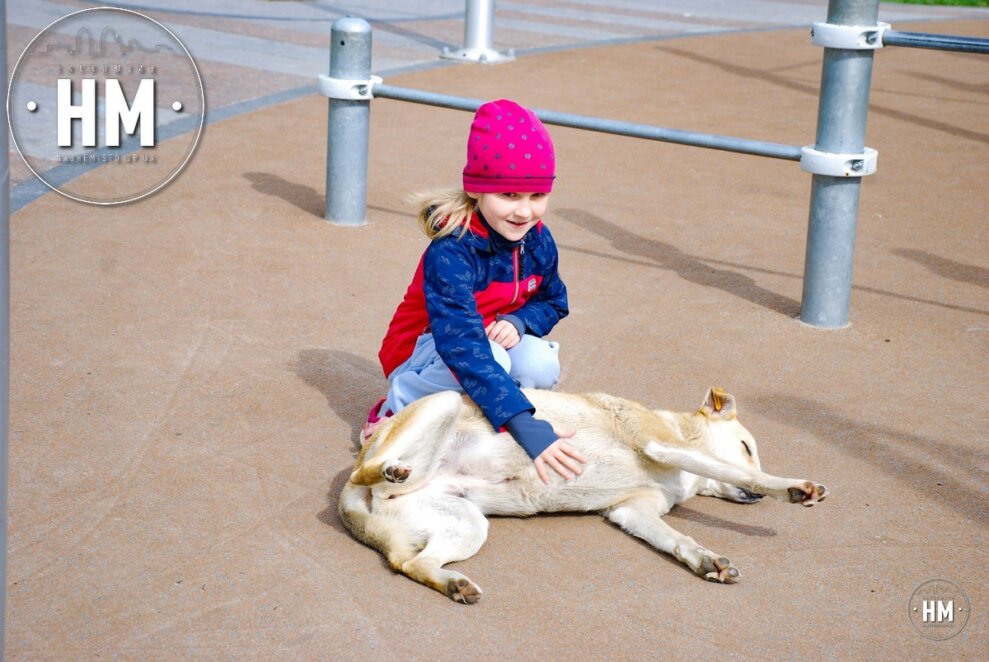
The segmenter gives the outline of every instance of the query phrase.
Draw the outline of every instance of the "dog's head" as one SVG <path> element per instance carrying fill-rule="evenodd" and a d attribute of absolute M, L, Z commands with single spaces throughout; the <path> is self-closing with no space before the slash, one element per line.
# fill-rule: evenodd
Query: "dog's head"
<path fill-rule="evenodd" d="M 738 421 L 735 399 L 732 395 L 721 389 L 716 387 L 709 390 L 702 406 L 698 413 L 706 430 L 706 438 L 711 453 L 724 462 L 735 465 L 748 467 L 760 470 L 761 465 L 755 440 L 752 434 Z M 753 503 L 761 499 L 763 495 L 759 495 L 740 487 L 712 479 L 704 479 L 699 494 L 707 496 L 714 496 L 741 503 Z"/>

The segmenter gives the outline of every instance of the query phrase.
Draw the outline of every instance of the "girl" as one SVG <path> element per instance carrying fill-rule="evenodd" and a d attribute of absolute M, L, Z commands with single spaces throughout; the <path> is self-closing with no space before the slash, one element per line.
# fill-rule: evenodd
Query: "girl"
<path fill-rule="evenodd" d="M 550 423 L 534 418 L 535 409 L 519 388 L 553 388 L 559 377 L 558 344 L 541 340 L 568 312 L 566 288 L 557 271 L 558 253 L 550 231 L 541 223 L 555 176 L 555 154 L 549 133 L 533 112 L 507 99 L 484 103 L 476 113 L 469 134 L 462 190 L 419 195 L 419 226 L 431 240 L 383 341 L 379 356 L 390 385 L 388 396 L 373 407 L 362 432 L 366 441 L 382 421 L 420 397 L 444 390 L 467 392 L 495 429 L 505 428 L 533 459 L 539 477 L 548 484 L 547 465 L 567 480 L 580 473 L 585 457 L 563 440 L 574 434 L 557 432 Z"/>

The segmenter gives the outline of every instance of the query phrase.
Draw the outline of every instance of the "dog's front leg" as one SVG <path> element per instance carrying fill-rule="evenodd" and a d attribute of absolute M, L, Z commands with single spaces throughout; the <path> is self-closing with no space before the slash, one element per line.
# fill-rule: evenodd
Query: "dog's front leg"
<path fill-rule="evenodd" d="M 780 477 L 768 474 L 760 470 L 729 464 L 698 450 L 667 446 L 651 440 L 643 449 L 646 455 L 658 462 L 676 467 L 695 474 L 745 488 L 756 494 L 768 495 L 778 499 L 807 506 L 812 506 L 825 499 L 828 493 L 826 486 L 806 480 Z"/>
<path fill-rule="evenodd" d="M 656 548 L 671 555 L 689 567 L 698 575 L 708 580 L 723 583 L 734 583 L 740 580 L 740 575 L 737 569 L 728 559 L 701 546 L 693 539 L 675 530 L 663 521 L 662 517 L 669 509 L 668 502 L 662 494 L 657 491 L 638 495 L 608 509 L 605 513 L 609 520 L 617 524 L 625 531 L 648 542 Z"/>

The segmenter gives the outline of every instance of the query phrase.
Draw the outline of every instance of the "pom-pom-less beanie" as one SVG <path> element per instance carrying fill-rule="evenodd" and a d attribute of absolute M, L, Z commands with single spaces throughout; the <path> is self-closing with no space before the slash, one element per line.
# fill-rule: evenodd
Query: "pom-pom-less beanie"
<path fill-rule="evenodd" d="M 473 193 L 534 192 L 550 193 L 555 175 L 555 153 L 549 132 L 533 112 L 512 101 L 503 99 L 485 103 L 478 110 L 471 125 L 467 148 L 467 162 L 463 171 L 463 190 Z"/>

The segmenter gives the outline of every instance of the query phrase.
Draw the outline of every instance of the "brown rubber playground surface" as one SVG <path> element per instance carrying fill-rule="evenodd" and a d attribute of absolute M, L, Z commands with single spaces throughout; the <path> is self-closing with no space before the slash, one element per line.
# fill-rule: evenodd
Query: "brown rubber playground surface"
<path fill-rule="evenodd" d="M 487 546 L 457 567 L 486 591 L 478 606 L 464 607 L 389 570 L 378 553 L 350 539 L 336 513 L 336 498 L 354 461 L 356 433 L 369 405 L 386 390 L 375 356 L 380 338 L 425 246 L 403 197 L 415 190 L 458 183 L 470 114 L 380 100 L 373 102 L 368 224 L 355 229 L 322 221 L 327 100 L 315 95 L 211 124 L 189 168 L 165 190 L 136 204 L 104 210 L 48 194 L 12 216 L 12 325 L 9 566 L 6 647 L 8 659 L 767 659 L 983 659 L 989 647 L 989 434 L 989 64 L 984 57 L 890 48 L 877 54 L 867 144 L 880 150 L 879 172 L 863 182 L 850 327 L 826 332 L 798 323 L 811 177 L 796 164 L 552 127 L 558 154 L 558 181 L 546 220 L 557 238 L 573 311 L 552 336 L 562 344 L 563 390 L 609 392 L 663 408 L 693 410 L 713 384 L 737 396 L 742 420 L 757 438 L 766 471 L 825 482 L 833 495 L 813 510 L 766 500 L 750 507 L 699 497 L 672 511 L 666 521 L 736 563 L 744 580 L 734 587 L 711 584 L 592 514 L 493 520 Z M 670 40 L 543 54 L 496 67 L 454 66 L 392 78 L 389 83 L 473 97 L 508 97 L 542 108 L 802 145 L 813 142 L 822 52 L 799 30 Z M 970 599 L 967 627 L 947 641 L 926 640 L 911 625 L 907 604 L 919 584 L 949 579 Z M 989 36 L 989 20 L 925 24 L 924 31 Z"/>

